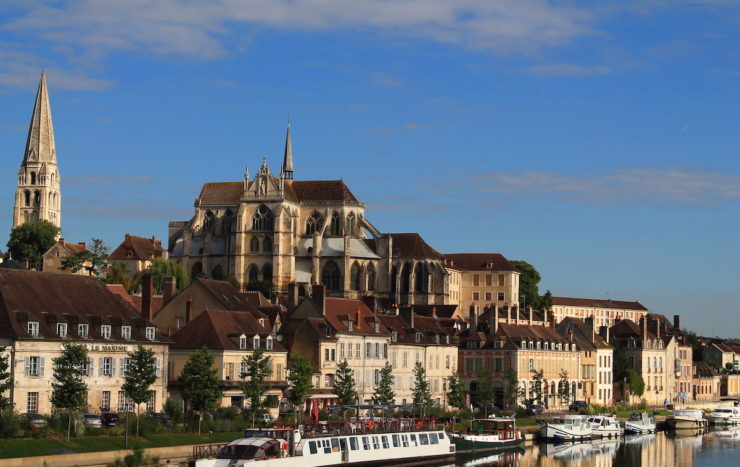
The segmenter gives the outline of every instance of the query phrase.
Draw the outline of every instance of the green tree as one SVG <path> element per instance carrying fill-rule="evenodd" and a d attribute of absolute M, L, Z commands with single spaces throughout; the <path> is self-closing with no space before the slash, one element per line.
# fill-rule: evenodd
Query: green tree
<path fill-rule="evenodd" d="M 372 399 L 374 404 L 385 405 L 392 405 L 395 401 L 395 392 L 393 391 L 394 377 L 392 373 L 394 368 L 387 361 L 384 366 L 380 371 L 380 377 L 379 382 L 375 389 Z"/>
<path fill-rule="evenodd" d="M 290 369 L 287 380 L 290 391 L 287 399 L 295 409 L 302 408 L 309 394 L 310 389 L 313 387 L 311 382 L 312 372 L 311 364 L 308 359 L 300 355 L 296 354 L 290 357 Z"/>
<path fill-rule="evenodd" d="M 494 383 L 492 374 L 488 370 L 484 370 L 479 373 L 479 378 L 478 401 L 481 407 L 485 408 L 493 404 L 495 395 Z"/>
<path fill-rule="evenodd" d="M 205 346 L 193 354 L 186 363 L 180 375 L 179 380 L 181 384 L 183 397 L 188 404 L 189 409 L 201 415 L 205 411 L 212 410 L 223 393 L 220 387 L 220 381 L 217 374 L 217 370 L 213 367 L 214 361 L 213 355 Z"/>
<path fill-rule="evenodd" d="M 7 248 L 13 259 L 18 260 L 28 260 L 30 267 L 39 270 L 42 268 L 42 255 L 54 245 L 60 232 L 59 228 L 50 222 L 43 220 L 37 222 L 25 223 L 16 227 L 11 230 L 10 238 L 7 244 Z"/>
<path fill-rule="evenodd" d="M 534 369 L 530 371 L 533 373 L 532 379 L 533 387 L 533 391 L 535 396 L 535 400 L 538 405 L 541 405 L 543 402 L 543 386 L 547 383 L 543 375 L 543 370 L 538 371 Z"/>
<path fill-rule="evenodd" d="M 87 350 L 85 346 L 80 344 L 73 344 L 68 338 L 63 344 L 60 356 L 53 359 L 53 374 L 51 403 L 56 408 L 67 413 L 68 421 L 68 430 L 67 437 L 69 439 L 73 415 L 79 416 L 80 411 L 85 407 L 87 393 L 87 386 L 83 379 L 86 373 L 87 355 Z"/>
<path fill-rule="evenodd" d="M 357 401 L 356 383 L 354 379 L 354 372 L 350 367 L 346 359 L 337 364 L 334 392 L 338 399 L 340 405 L 348 405 L 355 404 Z"/>
<path fill-rule="evenodd" d="M 536 308 L 540 308 L 540 299 L 538 287 L 541 277 L 538 271 L 532 265 L 525 261 L 519 260 L 514 260 L 510 262 L 519 270 L 521 274 L 519 278 L 519 297 L 525 305 L 530 305 Z"/>
<path fill-rule="evenodd" d="M 240 377 L 246 380 L 241 383 L 241 388 L 246 398 L 250 404 L 250 410 L 253 415 L 258 413 L 262 407 L 264 394 L 268 391 L 265 383 L 271 372 L 270 356 L 264 356 L 264 351 L 261 349 L 256 349 L 248 356 L 242 357 L 242 364 L 243 372 L 241 372 Z"/>
<path fill-rule="evenodd" d="M 645 387 L 645 383 L 641 375 L 636 371 L 632 369 L 627 369 L 626 376 L 628 385 L 630 393 L 639 397 L 644 394 Z"/>
<path fill-rule="evenodd" d="M 553 305 L 553 299 L 551 291 L 548 289 L 545 294 L 541 297 L 540 298 L 539 308 L 547 310 L 551 310 Z"/>
<path fill-rule="evenodd" d="M 122 389 L 127 397 L 133 401 L 136 407 L 137 417 L 136 436 L 138 436 L 139 428 L 139 405 L 150 400 L 152 396 L 151 390 L 151 386 L 156 380 L 156 363 L 153 351 L 145 348 L 139 344 L 136 349 L 128 354 L 128 364 L 124 378 Z"/>
<path fill-rule="evenodd" d="M 141 273 L 136 274 L 133 280 L 134 284 L 133 287 L 138 288 L 144 275 L 151 274 L 154 278 L 154 294 L 161 294 L 165 277 L 175 277 L 176 281 L 177 292 L 179 292 L 189 285 L 189 278 L 187 273 L 180 263 L 172 262 L 159 257 L 152 259 L 149 267 Z"/>
<path fill-rule="evenodd" d="M 459 373 L 454 372 L 447 378 L 447 400 L 449 405 L 460 410 L 467 408 L 465 406 L 466 399 L 465 394 L 464 384 L 461 379 Z"/>
<path fill-rule="evenodd" d="M 558 394 L 560 398 L 564 403 L 568 403 L 570 399 L 571 394 L 570 387 L 569 376 L 567 370 L 561 369 L 559 373 L 560 380 L 558 387 Z"/>
<path fill-rule="evenodd" d="M 413 370 L 414 378 L 414 386 L 412 390 L 413 400 L 414 404 L 421 406 L 422 410 L 427 409 L 432 405 L 432 398 L 428 381 L 426 377 L 426 372 L 421 362 L 417 361 Z"/>
<path fill-rule="evenodd" d="M 107 272 L 105 278 L 105 282 L 108 284 L 120 284 L 129 292 L 133 292 L 136 287 L 136 284 L 126 264 L 124 263 L 108 263 Z"/>
<path fill-rule="evenodd" d="M 512 410 L 516 408 L 518 399 L 522 396 L 522 388 L 520 387 L 516 372 L 513 368 L 509 368 L 507 375 L 507 380 L 508 390 L 506 402 L 508 408 Z"/>
<path fill-rule="evenodd" d="M 0 411 L 12 407 L 12 400 L 4 395 L 11 388 L 13 381 L 10 369 L 10 353 L 6 354 L 7 346 L 0 346 Z"/>
<path fill-rule="evenodd" d="M 251 280 L 247 285 L 247 290 L 261 292 L 266 298 L 271 299 L 274 291 L 274 285 L 271 281 L 263 280 Z"/>
<path fill-rule="evenodd" d="M 109 249 L 104 243 L 102 239 L 91 238 L 92 244 L 90 249 L 80 252 L 73 253 L 62 260 L 62 270 L 69 269 L 74 274 L 84 267 L 86 262 L 90 263 L 92 272 L 100 279 L 103 268 L 107 261 Z"/>

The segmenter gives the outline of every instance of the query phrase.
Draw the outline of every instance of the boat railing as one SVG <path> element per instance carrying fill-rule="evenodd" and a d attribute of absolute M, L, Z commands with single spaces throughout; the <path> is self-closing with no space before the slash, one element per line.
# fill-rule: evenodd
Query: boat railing
<path fill-rule="evenodd" d="M 339 421 L 305 425 L 302 430 L 302 438 L 311 438 L 331 436 L 376 434 L 398 433 L 420 431 L 432 431 L 436 429 L 436 419 L 398 419 L 388 420 L 360 419 L 362 420 L 344 421 Z"/>
<path fill-rule="evenodd" d="M 227 443 L 221 443 L 217 444 L 200 445 L 193 446 L 193 459 L 203 459 L 216 457 L 219 452 L 223 448 L 229 444 Z"/>

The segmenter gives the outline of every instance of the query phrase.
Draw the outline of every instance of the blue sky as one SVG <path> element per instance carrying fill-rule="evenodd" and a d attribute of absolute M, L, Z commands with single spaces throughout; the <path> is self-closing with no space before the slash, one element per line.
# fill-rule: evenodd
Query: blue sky
<path fill-rule="evenodd" d="M 0 5 L 0 226 L 3 248 L 10 228 L 14 189 L 40 69 L 47 71 L 62 180 L 64 237 L 77 242 L 99 236 L 115 247 L 125 232 L 166 238 L 167 221 L 188 219 L 202 182 L 240 180 L 246 163 L 255 170 L 264 155 L 278 172 L 287 119 L 292 121 L 296 179 L 344 179 L 367 207 L 367 217 L 384 232 L 418 232 L 442 252 L 494 251 L 533 263 L 544 277 L 540 287 L 557 295 L 638 300 L 657 313 L 682 315 L 684 324 L 706 335 L 740 336 L 739 308 L 740 148 L 740 51 L 737 38 L 740 2 L 727 0 L 600 2 L 517 0 L 363 0 L 62 1 L 7 0 Z"/>

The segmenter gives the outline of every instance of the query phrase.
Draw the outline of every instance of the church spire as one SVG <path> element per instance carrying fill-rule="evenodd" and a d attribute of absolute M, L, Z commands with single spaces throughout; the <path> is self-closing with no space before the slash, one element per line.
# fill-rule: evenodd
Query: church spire
<path fill-rule="evenodd" d="M 29 161 L 51 162 L 56 164 L 56 156 L 54 135 L 50 105 L 46 81 L 45 73 L 42 71 L 28 133 L 27 142 L 24 155 L 24 164 Z"/>
<path fill-rule="evenodd" d="M 285 179 L 293 179 L 294 170 L 293 163 L 292 150 L 291 135 L 290 122 L 288 122 L 286 134 L 285 147 L 284 154 L 284 158 L 282 166 L 282 172 Z"/>

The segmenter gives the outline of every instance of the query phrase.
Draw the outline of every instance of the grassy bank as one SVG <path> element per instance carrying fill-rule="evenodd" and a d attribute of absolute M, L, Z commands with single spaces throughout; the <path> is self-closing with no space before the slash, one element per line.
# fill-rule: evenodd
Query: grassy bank
<path fill-rule="evenodd" d="M 8 458 L 37 456 L 61 454 L 106 451 L 124 449 L 124 436 L 89 436 L 69 439 L 44 438 L 38 439 L 0 439 L 0 458 Z M 199 435 L 191 433 L 177 433 L 153 434 L 142 437 L 129 436 L 129 449 L 139 446 L 145 449 L 160 447 L 227 442 L 242 436 L 242 432 L 223 432 Z"/>

